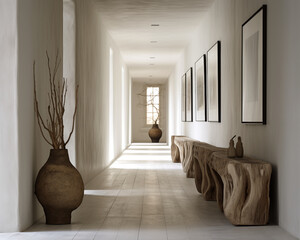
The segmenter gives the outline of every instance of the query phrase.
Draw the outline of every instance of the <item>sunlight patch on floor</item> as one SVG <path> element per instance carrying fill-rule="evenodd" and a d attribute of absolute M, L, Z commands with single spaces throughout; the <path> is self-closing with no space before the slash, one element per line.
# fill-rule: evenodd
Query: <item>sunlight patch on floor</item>
<path fill-rule="evenodd" d="M 119 190 L 84 190 L 84 195 L 95 196 L 117 196 L 119 194 Z"/>
<path fill-rule="evenodd" d="M 168 156 L 171 152 L 171 151 L 167 149 L 159 150 L 154 150 L 154 149 L 150 151 L 151 150 L 141 149 L 143 150 L 137 149 L 128 149 L 123 152 L 123 155 L 132 154 L 136 155 L 137 154 L 159 154 L 163 155 L 164 154 L 168 154 Z"/>
<path fill-rule="evenodd" d="M 172 163 L 169 146 L 162 144 L 133 144 L 126 149 L 123 153 L 110 167 L 112 169 L 158 169 L 156 170 L 163 169 L 180 169 L 182 165 Z M 156 164 L 160 162 L 160 165 Z"/>

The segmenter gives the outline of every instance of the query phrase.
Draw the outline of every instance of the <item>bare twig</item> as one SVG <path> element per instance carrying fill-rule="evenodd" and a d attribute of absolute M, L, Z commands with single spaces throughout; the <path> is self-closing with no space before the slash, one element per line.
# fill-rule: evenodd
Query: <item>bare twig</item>
<path fill-rule="evenodd" d="M 156 124 L 160 117 L 160 109 L 158 108 L 157 107 L 154 100 L 155 100 L 156 97 L 159 97 L 159 95 L 148 95 L 147 92 L 147 87 L 143 89 L 142 92 L 138 93 L 137 95 L 143 98 L 145 102 L 144 103 L 140 103 L 137 105 L 144 106 L 152 106 L 153 110 L 154 108 L 157 114 L 156 117 L 153 113 L 152 116 L 152 121 Z"/>
<path fill-rule="evenodd" d="M 35 105 L 35 109 L 37 117 L 39 128 L 41 132 L 42 136 L 45 140 L 46 142 L 52 146 L 54 145 L 50 143 L 50 142 L 45 136 L 40 123 L 40 116 L 39 112 L 38 103 L 36 96 L 36 85 L 35 68 L 35 61 L 33 64 L 33 71 L 34 87 L 34 91 Z"/>
<path fill-rule="evenodd" d="M 72 128 L 68 138 L 65 144 L 66 145 L 69 141 L 74 130 L 75 122 L 75 118 L 77 110 L 77 105 L 78 93 L 79 85 L 77 85 L 76 88 L 76 97 L 75 108 L 73 116 L 73 119 Z"/>
<path fill-rule="evenodd" d="M 34 61 L 33 65 L 33 69 L 34 91 L 34 102 L 36 114 L 38 122 L 39 128 L 43 137 L 47 143 L 51 145 L 55 149 L 65 149 L 66 145 L 69 141 L 74 130 L 75 122 L 75 118 L 77 110 L 78 84 L 76 90 L 76 100 L 73 118 L 72 128 L 70 133 L 66 142 L 64 140 L 64 129 L 63 116 L 65 112 L 65 108 L 67 89 L 67 82 L 63 77 L 62 82 L 56 80 L 56 75 L 58 71 L 61 61 L 58 57 L 58 51 L 57 53 L 53 70 L 52 72 L 51 67 L 50 60 L 47 50 L 46 52 L 48 67 L 49 80 L 50 88 L 50 93 L 48 93 L 49 104 L 47 109 L 49 119 L 46 119 L 46 125 L 39 111 L 36 89 L 35 63 Z M 47 139 L 44 133 L 43 129 L 47 131 L 51 140 L 51 141 Z"/>

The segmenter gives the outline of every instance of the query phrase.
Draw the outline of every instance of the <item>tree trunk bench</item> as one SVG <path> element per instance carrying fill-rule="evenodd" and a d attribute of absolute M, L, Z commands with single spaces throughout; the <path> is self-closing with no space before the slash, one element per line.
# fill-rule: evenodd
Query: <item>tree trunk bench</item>
<path fill-rule="evenodd" d="M 202 194 L 203 198 L 208 201 L 216 201 L 216 189 L 215 182 L 213 178 L 212 171 L 209 165 L 208 166 L 208 161 L 210 160 L 213 153 L 219 151 L 223 152 L 227 152 L 225 148 L 220 148 L 206 143 L 200 142 L 194 142 L 193 156 L 194 164 L 194 170 L 195 184 L 198 191 L 198 192 Z"/>
<path fill-rule="evenodd" d="M 193 156 L 193 144 L 196 140 L 183 136 L 175 136 L 174 139 L 174 143 L 177 147 L 178 149 L 180 161 L 182 164 L 183 170 L 188 178 L 192 178 L 194 177 Z M 172 151 L 174 152 L 174 156 L 178 156 L 178 152 L 177 154 L 175 151 L 178 151 L 176 149 Z M 177 158 L 172 161 L 178 161 L 178 158 Z"/>
<path fill-rule="evenodd" d="M 194 176 L 197 190 L 202 194 L 205 200 L 216 200 L 221 210 L 233 225 L 264 225 L 268 223 L 269 217 L 269 208 L 270 204 L 269 193 L 269 188 L 272 169 L 271 164 L 263 161 L 252 159 L 247 157 L 241 158 L 227 158 L 227 149 L 218 147 L 183 136 L 172 136 L 172 156 L 173 162 L 181 162 L 184 170 L 189 178 Z"/>
<path fill-rule="evenodd" d="M 179 149 L 178 148 L 174 141 L 175 139 L 175 137 L 183 137 L 185 136 L 180 136 L 175 135 L 171 136 L 171 154 L 172 162 L 176 163 L 180 163 L 181 162 L 180 157 Z"/>
<path fill-rule="evenodd" d="M 208 164 L 211 168 L 216 187 L 216 197 L 220 208 L 224 211 L 224 215 L 229 219 L 232 224 L 237 225 L 262 225 L 267 224 L 269 217 L 269 205 L 270 207 L 269 190 L 270 180 L 272 169 L 271 164 L 258 160 L 251 159 L 246 157 L 242 158 L 228 158 L 226 152 L 214 152 L 208 162 Z"/>

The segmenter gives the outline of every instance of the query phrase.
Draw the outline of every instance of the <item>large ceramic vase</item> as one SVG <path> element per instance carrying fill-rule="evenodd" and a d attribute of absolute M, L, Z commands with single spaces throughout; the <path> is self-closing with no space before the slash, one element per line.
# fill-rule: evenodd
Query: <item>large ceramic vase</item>
<path fill-rule="evenodd" d="M 69 162 L 68 150 L 64 149 L 51 149 L 49 159 L 40 170 L 37 177 L 35 185 L 35 193 L 44 210 L 46 218 L 46 224 L 71 224 L 71 212 L 77 208 L 82 203 L 84 192 L 84 186 L 82 178 L 80 174 L 74 166 Z"/>
<path fill-rule="evenodd" d="M 152 142 L 157 143 L 158 143 L 162 135 L 162 132 L 158 125 L 159 124 L 153 124 L 151 129 L 149 130 L 148 134 L 152 141 Z"/>

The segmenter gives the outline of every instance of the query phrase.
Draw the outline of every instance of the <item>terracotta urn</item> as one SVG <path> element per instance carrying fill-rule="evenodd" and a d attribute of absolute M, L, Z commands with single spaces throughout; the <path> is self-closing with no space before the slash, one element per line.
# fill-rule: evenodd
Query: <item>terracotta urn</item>
<path fill-rule="evenodd" d="M 162 135 L 162 132 L 158 125 L 159 124 L 154 123 L 156 124 L 153 124 L 151 129 L 149 130 L 148 134 L 152 141 L 153 142 L 158 143 Z"/>
<path fill-rule="evenodd" d="M 69 162 L 68 150 L 64 149 L 51 149 L 49 158 L 45 164 L 40 170 L 37 177 L 35 185 L 35 193 L 44 210 L 46 218 L 46 224 L 71 224 L 71 212 L 77 208 L 82 203 L 84 192 L 84 186 L 82 178 L 80 174 L 74 166 Z"/>

